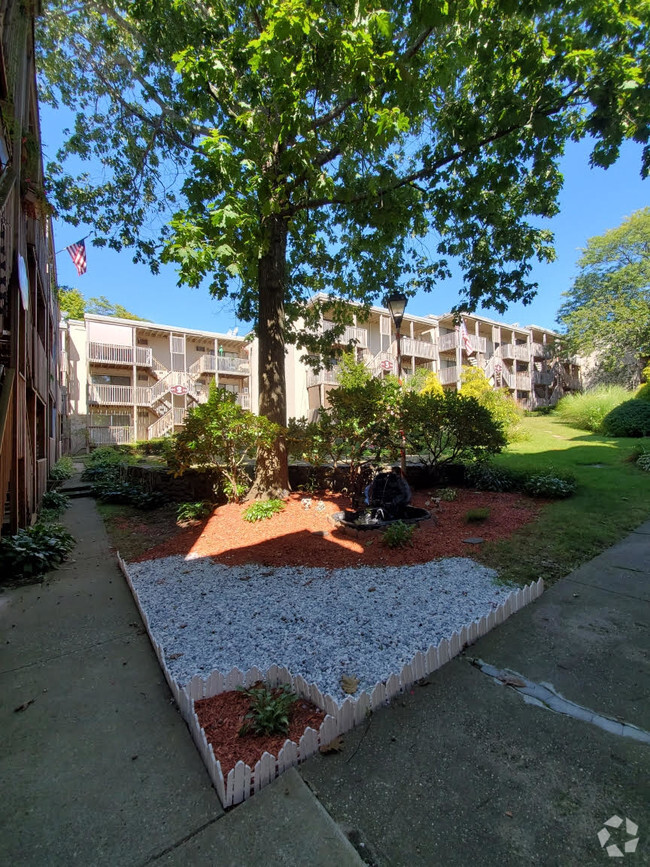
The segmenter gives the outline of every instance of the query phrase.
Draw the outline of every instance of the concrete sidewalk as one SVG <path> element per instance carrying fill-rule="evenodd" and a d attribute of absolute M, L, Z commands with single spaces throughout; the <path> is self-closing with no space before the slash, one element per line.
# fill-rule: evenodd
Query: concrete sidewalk
<path fill-rule="evenodd" d="M 0 811 L 0 865 L 143 865 L 148 863 L 207 865 L 358 865 L 364 862 L 379 865 L 514 864 L 585 865 L 609 862 L 596 837 L 605 820 L 615 813 L 638 823 L 640 842 L 629 863 L 650 863 L 650 748 L 571 718 L 526 704 L 517 690 L 497 683 L 469 663 L 472 656 L 539 682 L 550 681 L 567 699 L 650 730 L 650 523 L 565 579 L 513 618 L 346 737 L 343 753 L 316 757 L 276 781 L 246 803 L 224 814 L 183 722 L 175 708 L 91 499 L 78 499 L 68 509 L 65 520 L 78 541 L 72 560 L 42 584 L 0 595 L 0 701 L 2 804 Z"/>

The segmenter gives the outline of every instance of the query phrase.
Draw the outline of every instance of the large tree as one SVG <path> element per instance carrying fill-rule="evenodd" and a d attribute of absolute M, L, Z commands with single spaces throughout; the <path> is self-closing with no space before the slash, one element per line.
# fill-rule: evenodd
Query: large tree
<path fill-rule="evenodd" d="M 552 259 L 552 237 L 529 219 L 554 215 L 562 179 L 557 166 L 568 138 L 593 137 L 592 163 L 611 165 L 624 138 L 647 142 L 649 129 L 647 8 L 643 0 L 516 4 L 506 0 L 446 3 L 361 0 L 87 0 L 50 0 L 40 33 L 44 97 L 75 109 L 76 120 L 56 164 L 49 167 L 50 187 L 61 216 L 95 226 L 100 244 L 135 247 L 135 258 L 178 263 L 181 284 L 205 285 L 216 298 L 232 297 L 238 317 L 253 324 L 260 339 L 260 413 L 285 424 L 284 345 L 292 340 L 314 354 L 338 336 L 336 329 L 318 339 L 313 335 L 321 310 L 305 303 L 316 289 L 367 305 L 399 286 L 409 293 L 428 291 L 449 273 L 448 259 L 456 260 L 464 278 L 464 309 L 488 304 L 503 312 L 510 301 L 532 299 L 536 287 L 528 280 L 532 259 Z M 272 492 L 287 485 L 286 455 L 282 443 L 259 458 L 255 493 Z M 65 163 L 79 159 L 100 158 L 104 173 L 71 177 Z M 341 326 L 348 314 L 342 302 L 330 311 Z"/>
<path fill-rule="evenodd" d="M 641 372 L 650 357 L 650 207 L 634 212 L 618 227 L 590 239 L 578 263 L 579 271 L 571 289 L 565 295 L 566 299 L 557 316 L 567 332 L 563 340 L 570 352 L 595 356 L 594 379 L 629 385 L 638 385 Z"/>

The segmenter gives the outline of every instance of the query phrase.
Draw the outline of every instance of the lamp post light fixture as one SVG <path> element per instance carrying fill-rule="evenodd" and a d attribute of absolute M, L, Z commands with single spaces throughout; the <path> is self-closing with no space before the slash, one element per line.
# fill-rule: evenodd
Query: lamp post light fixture
<path fill-rule="evenodd" d="M 408 299 L 404 293 L 395 292 L 385 297 L 384 302 L 390 313 L 394 323 L 396 334 L 397 360 L 397 374 L 400 385 L 402 384 L 401 334 L 401 326 Z M 406 475 L 406 452 L 404 432 L 400 431 L 402 441 L 401 452 L 401 473 L 404 478 Z"/>

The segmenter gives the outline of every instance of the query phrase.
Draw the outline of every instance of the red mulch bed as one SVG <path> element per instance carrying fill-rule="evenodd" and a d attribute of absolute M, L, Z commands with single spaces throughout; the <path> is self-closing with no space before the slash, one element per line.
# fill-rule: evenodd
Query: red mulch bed
<path fill-rule="evenodd" d="M 331 568 L 417 564 L 448 556 L 472 556 L 476 549 L 462 540 L 477 536 L 487 541 L 502 540 L 536 518 L 540 509 L 540 503 L 518 494 L 479 492 L 458 489 L 456 500 L 435 505 L 432 500 L 436 493 L 414 492 L 412 506 L 430 508 L 433 517 L 418 524 L 412 547 L 392 549 L 383 544 L 381 531 L 349 531 L 335 527 L 328 515 L 350 508 L 349 498 L 329 492 L 322 494 L 323 510 L 317 511 L 318 494 L 314 496 L 308 511 L 301 505 L 304 494 L 291 494 L 283 511 L 266 520 L 250 523 L 241 519 L 246 504 L 229 504 L 218 507 L 209 519 L 158 544 L 136 559 L 144 560 L 176 555 L 211 557 L 217 562 L 233 565 L 256 563 L 271 566 L 315 566 Z M 469 524 L 464 517 L 468 510 L 486 507 L 491 511 L 486 521 Z"/>
<path fill-rule="evenodd" d="M 212 744 L 215 757 L 221 764 L 222 772 L 225 777 L 240 759 L 252 768 L 265 751 L 277 757 L 287 738 L 297 743 L 308 726 L 318 731 L 325 714 L 309 701 L 300 699 L 293 705 L 289 716 L 290 724 L 288 733 L 283 735 L 256 735 L 249 733 L 240 737 L 238 732 L 244 722 L 244 718 L 249 709 L 249 700 L 241 691 L 228 691 L 213 697 L 196 701 L 195 710 L 208 742 Z"/>

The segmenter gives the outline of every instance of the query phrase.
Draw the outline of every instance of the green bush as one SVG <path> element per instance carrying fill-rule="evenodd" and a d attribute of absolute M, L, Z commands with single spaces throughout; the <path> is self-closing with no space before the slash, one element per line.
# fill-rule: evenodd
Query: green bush
<path fill-rule="evenodd" d="M 384 529 L 382 536 L 384 544 L 391 548 L 401 548 L 413 545 L 413 536 L 416 529 L 416 524 L 407 524 L 402 521 L 396 521 Z"/>
<path fill-rule="evenodd" d="M 188 502 L 180 503 L 177 510 L 177 521 L 197 520 L 201 519 L 210 515 L 214 507 L 212 503 L 205 501 L 200 501 L 196 502 Z"/>
<path fill-rule="evenodd" d="M 239 730 L 239 735 L 243 736 L 251 732 L 257 735 L 286 734 L 289 728 L 289 717 L 292 706 L 298 701 L 298 697 L 288 684 L 271 689 L 260 682 L 252 687 L 248 688 L 238 687 L 250 700 L 250 708 L 244 717 L 245 721 Z"/>
<path fill-rule="evenodd" d="M 607 414 L 603 421 L 602 428 L 604 433 L 616 437 L 640 437 L 650 435 L 650 401 L 631 399 L 621 404 Z"/>
<path fill-rule="evenodd" d="M 461 372 L 461 396 L 466 397 L 473 397 L 484 407 L 488 410 L 494 421 L 501 426 L 508 443 L 519 441 L 525 438 L 522 422 L 523 413 L 506 388 L 493 388 L 485 373 L 481 368 L 472 366 L 464 366 Z"/>
<path fill-rule="evenodd" d="M 646 472 L 650 472 L 650 450 L 649 452 L 645 452 L 640 455 L 639 456 L 636 461 L 636 466 L 640 469 Z"/>
<path fill-rule="evenodd" d="M 270 518 L 275 514 L 285 509 L 284 501 L 277 499 L 270 499 L 262 501 L 255 501 L 244 510 L 242 517 L 246 522 L 255 522 Z"/>
<path fill-rule="evenodd" d="M 156 508 L 162 505 L 165 501 L 164 495 L 157 491 L 147 491 L 142 485 L 121 479 L 119 475 L 119 466 L 110 466 L 98 467 L 93 470 L 91 494 L 101 501 L 109 503 L 131 505 L 144 510 Z"/>
<path fill-rule="evenodd" d="M 65 560 L 75 543 L 74 538 L 61 526 L 40 521 L 31 527 L 21 530 L 16 534 L 0 540 L 0 566 L 3 573 L 7 572 L 14 577 L 27 577 L 43 574 Z"/>
<path fill-rule="evenodd" d="M 72 459 L 68 456 L 63 456 L 58 460 L 50 470 L 50 479 L 57 481 L 64 481 L 70 479 L 74 473 L 74 464 Z"/>
<path fill-rule="evenodd" d="M 575 478 L 565 474 L 559 475 L 551 471 L 543 473 L 532 475 L 525 481 L 523 488 L 523 492 L 530 496 L 553 499 L 562 499 L 573 495 L 578 487 Z"/>
<path fill-rule="evenodd" d="M 600 386 L 581 393 L 569 394 L 562 398 L 556 406 L 556 414 L 565 424 L 593 432 L 600 432 L 604 430 L 603 425 L 604 419 L 613 409 L 629 399 L 630 393 L 621 386 Z"/>
<path fill-rule="evenodd" d="M 522 490 L 527 477 L 525 473 L 513 471 L 505 468 L 495 467 L 487 463 L 477 463 L 466 466 L 465 475 L 465 481 L 468 486 L 480 491 L 499 492 L 509 492 Z"/>
<path fill-rule="evenodd" d="M 479 523 L 485 521 L 489 517 L 490 513 L 489 507 L 478 507 L 467 511 L 465 515 L 465 519 L 467 523 Z"/>
<path fill-rule="evenodd" d="M 455 501 L 457 497 L 457 493 L 456 489 L 452 488 L 443 488 L 438 491 L 439 498 L 443 501 L 450 502 Z"/>
<path fill-rule="evenodd" d="M 59 491 L 53 490 L 49 490 L 44 493 L 41 504 L 42 508 L 59 514 L 67 508 L 69 504 L 69 497 Z"/>

